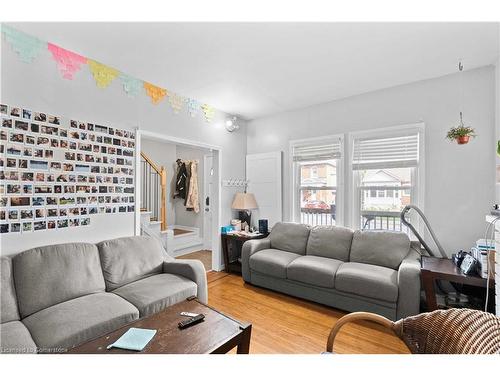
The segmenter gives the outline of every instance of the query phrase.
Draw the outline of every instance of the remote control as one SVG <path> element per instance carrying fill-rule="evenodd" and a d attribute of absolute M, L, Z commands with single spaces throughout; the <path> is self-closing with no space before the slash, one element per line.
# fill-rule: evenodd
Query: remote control
<path fill-rule="evenodd" d="M 199 314 L 194 317 L 192 317 L 183 321 L 178 324 L 179 328 L 182 329 L 186 328 L 190 326 L 198 323 L 204 320 L 205 317 L 204 314 Z"/>

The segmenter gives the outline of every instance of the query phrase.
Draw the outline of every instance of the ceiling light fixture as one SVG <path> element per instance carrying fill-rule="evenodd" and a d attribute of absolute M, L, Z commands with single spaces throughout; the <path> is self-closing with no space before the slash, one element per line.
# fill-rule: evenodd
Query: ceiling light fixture
<path fill-rule="evenodd" d="M 232 132 L 239 129 L 238 119 L 236 116 L 232 116 L 226 120 L 225 127 L 228 132 Z"/>

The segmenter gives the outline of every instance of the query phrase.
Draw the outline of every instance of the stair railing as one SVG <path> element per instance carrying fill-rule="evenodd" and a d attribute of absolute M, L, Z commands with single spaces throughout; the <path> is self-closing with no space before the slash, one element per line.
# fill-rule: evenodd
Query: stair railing
<path fill-rule="evenodd" d="M 151 212 L 151 220 L 157 221 L 161 221 L 161 231 L 167 230 L 166 209 L 166 196 L 167 172 L 163 166 L 159 166 L 150 159 L 145 153 L 141 151 L 141 210 L 143 210 Z"/>

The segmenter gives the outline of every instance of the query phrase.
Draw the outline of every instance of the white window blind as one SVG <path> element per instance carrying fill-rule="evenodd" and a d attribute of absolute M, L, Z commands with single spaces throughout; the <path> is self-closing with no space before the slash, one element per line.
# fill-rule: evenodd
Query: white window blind
<path fill-rule="evenodd" d="M 386 168 L 395 168 L 414 167 L 418 165 L 419 157 L 419 131 L 416 128 L 408 133 L 400 135 L 354 138 L 353 147 L 353 169 L 358 170 Z"/>
<path fill-rule="evenodd" d="M 314 161 L 323 160 L 340 159 L 342 155 L 341 150 L 341 142 L 340 138 L 335 140 L 331 140 L 327 143 L 317 144 L 297 145 L 293 147 L 293 161 Z"/>

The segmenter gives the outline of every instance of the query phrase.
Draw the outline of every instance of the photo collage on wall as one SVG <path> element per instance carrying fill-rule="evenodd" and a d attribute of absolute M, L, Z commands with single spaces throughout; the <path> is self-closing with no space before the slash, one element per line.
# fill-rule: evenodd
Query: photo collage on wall
<path fill-rule="evenodd" d="M 66 119 L 56 116 L 0 103 L 0 233 L 18 233 L 62 229 L 88 226 L 93 215 L 134 212 L 134 158 L 135 136 L 134 132 L 96 124 Z"/>

